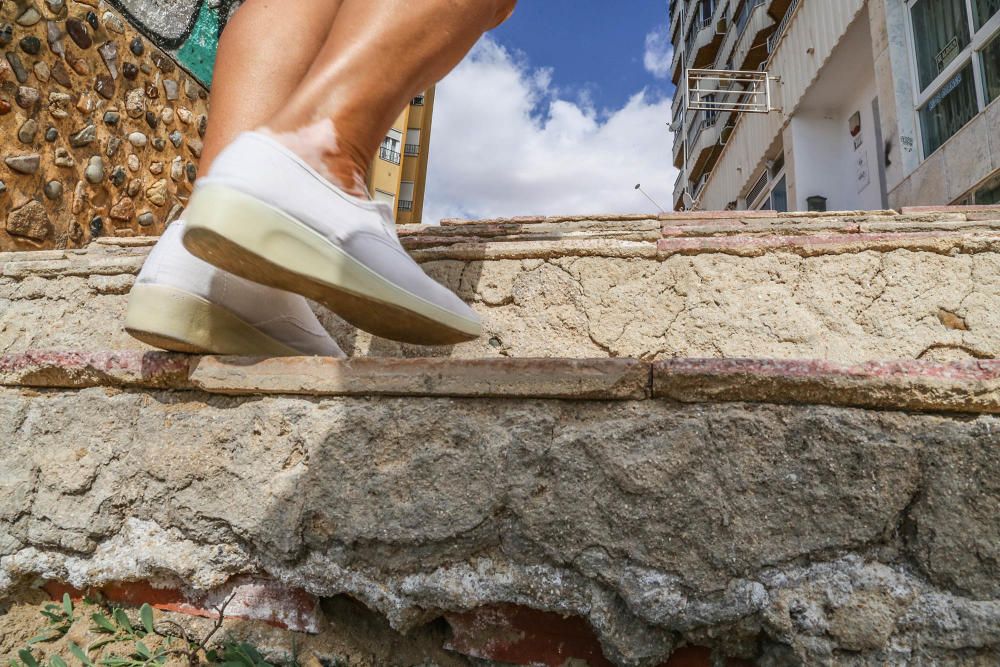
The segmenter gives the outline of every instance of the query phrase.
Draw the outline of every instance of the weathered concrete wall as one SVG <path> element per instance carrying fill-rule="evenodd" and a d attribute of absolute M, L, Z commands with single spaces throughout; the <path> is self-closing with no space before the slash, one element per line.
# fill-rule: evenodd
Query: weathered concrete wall
<path fill-rule="evenodd" d="M 618 400 L 607 390 L 594 390 L 588 401 L 531 397 L 548 395 L 558 367 L 542 366 L 508 399 L 491 398 L 472 385 L 464 396 L 371 397 L 371 387 L 343 397 L 293 396 L 257 376 L 259 390 L 284 393 L 241 397 L 184 389 L 175 370 L 149 359 L 144 372 L 182 391 L 117 389 L 110 373 L 100 385 L 80 390 L 51 388 L 66 384 L 40 366 L 23 383 L 0 391 L 0 588 L 9 592 L 35 578 L 65 582 L 78 588 L 139 579 L 192 590 L 211 590 L 238 575 L 266 576 L 316 595 L 350 594 L 386 616 L 399 629 L 413 628 L 437 616 L 505 603 L 579 616 L 589 621 L 615 665 L 657 665 L 681 642 L 717 647 L 719 653 L 774 665 L 993 664 L 1000 659 L 1000 589 L 998 585 L 1000 425 L 995 417 L 894 412 L 891 396 L 906 397 L 907 383 L 878 399 L 887 410 L 831 407 L 777 392 L 770 403 L 676 403 L 659 397 Z M 924 366 L 909 378 L 950 377 L 961 387 L 960 368 Z M 422 367 L 381 376 L 401 387 Z M 793 383 L 805 370 L 790 365 L 778 374 Z M 608 366 L 614 388 L 622 386 L 621 368 Z M 246 361 L 226 365 L 235 378 Z"/>
<path fill-rule="evenodd" d="M 100 236 L 156 235 L 181 211 L 193 184 L 207 120 L 207 93 L 191 75 L 178 68 L 173 60 L 142 37 L 121 16 L 97 0 L 50 3 L 4 0 L 0 8 L 0 137 L 0 251 L 79 247 Z"/>
<path fill-rule="evenodd" d="M 612 664 L 653 667 L 684 643 L 763 665 L 994 665 L 1000 658 L 1000 545 L 998 465 L 1000 261 L 1000 213 L 971 208 L 796 217 L 767 214 L 500 220 L 401 230 L 408 250 L 484 314 L 489 334 L 478 343 L 441 351 L 404 347 L 354 333 L 326 312 L 322 316 L 356 358 L 349 361 L 205 359 L 146 353 L 120 331 L 126 295 L 153 239 L 104 239 L 85 249 L 0 254 L 0 588 L 13 597 L 37 580 L 86 587 L 145 581 L 196 597 L 251 576 L 320 598 L 349 593 L 405 631 L 443 615 L 456 631 L 452 646 L 471 648 L 510 634 L 503 626 L 530 610 L 563 614 L 595 636 Z M 846 367 L 815 360 L 877 363 Z"/>
<path fill-rule="evenodd" d="M 488 334 L 475 343 L 446 349 L 415 348 L 370 338 L 325 313 L 324 319 L 348 353 L 373 356 L 540 357 L 725 357 L 814 358 L 840 361 L 995 358 L 1000 351 L 1000 211 L 954 211 L 897 215 L 716 219 L 712 220 L 646 219 L 509 220 L 400 230 L 404 243 L 433 276 L 455 289 L 483 315 Z M 84 252 L 0 255 L 0 352 L 34 349 L 141 349 L 121 328 L 127 292 L 148 248 L 131 244 L 151 241 L 128 240 L 124 248 L 109 240 Z"/>

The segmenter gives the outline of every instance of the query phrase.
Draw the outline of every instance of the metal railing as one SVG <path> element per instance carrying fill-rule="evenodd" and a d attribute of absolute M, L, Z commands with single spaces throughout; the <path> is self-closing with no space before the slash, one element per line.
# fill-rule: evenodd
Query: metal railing
<path fill-rule="evenodd" d="M 381 146 L 379 156 L 383 160 L 399 165 L 401 162 L 401 156 L 399 152 L 392 150 L 385 146 Z"/>
<path fill-rule="evenodd" d="M 399 200 L 398 205 L 398 211 L 413 211 L 413 200 Z"/>
<path fill-rule="evenodd" d="M 404 154 L 408 156 L 419 156 L 419 144 L 405 144 Z"/>
<path fill-rule="evenodd" d="M 735 19 L 735 24 L 737 36 L 737 41 L 741 37 L 748 24 L 754 9 L 764 4 L 765 0 L 745 0 L 743 5 L 739 14 Z"/>
<path fill-rule="evenodd" d="M 771 101 L 770 80 L 767 72 L 692 69 L 687 71 L 687 79 L 684 93 L 687 100 L 686 106 L 691 111 L 734 111 L 756 113 L 767 113 L 771 111 Z"/>
<path fill-rule="evenodd" d="M 784 33 L 793 15 L 799 4 L 800 0 L 792 0 L 785 14 L 774 33 L 768 38 L 767 42 L 768 54 L 773 53 L 778 42 Z"/>

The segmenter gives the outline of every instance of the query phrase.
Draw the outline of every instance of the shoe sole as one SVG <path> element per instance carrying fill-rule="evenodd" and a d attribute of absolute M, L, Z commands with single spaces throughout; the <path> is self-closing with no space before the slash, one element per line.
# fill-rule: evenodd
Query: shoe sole
<path fill-rule="evenodd" d="M 151 346 L 170 351 L 194 354 L 209 354 L 251 356 L 299 356 L 303 354 L 265 334 L 226 309 L 188 292 L 167 286 L 142 284 L 133 286 L 128 305 L 125 329 L 131 336 Z"/>
<path fill-rule="evenodd" d="M 480 325 L 452 313 L 395 285 L 353 258 L 321 235 L 290 215 L 251 196 L 224 186 L 201 186 L 192 196 L 185 214 L 186 229 L 183 241 L 188 251 L 219 268 L 252 281 L 305 296 L 323 304 L 354 326 L 382 338 L 419 345 L 451 345 L 475 340 L 482 334 Z"/>

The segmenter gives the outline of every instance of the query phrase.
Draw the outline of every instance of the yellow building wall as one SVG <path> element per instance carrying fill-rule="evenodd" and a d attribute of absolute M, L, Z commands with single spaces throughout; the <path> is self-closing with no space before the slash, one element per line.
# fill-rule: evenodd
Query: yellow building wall
<path fill-rule="evenodd" d="M 424 104 L 408 104 L 391 127 L 400 133 L 399 164 L 394 163 L 396 156 L 380 149 L 373 162 L 370 172 L 368 186 L 374 198 L 383 198 L 387 195 L 393 198 L 396 224 L 419 224 L 422 220 L 434 101 L 434 89 L 430 88 L 424 95 Z M 400 195 L 402 182 L 414 182 L 413 197 L 401 206 Z M 409 129 L 420 130 L 420 139 L 415 151 L 406 144 Z"/>

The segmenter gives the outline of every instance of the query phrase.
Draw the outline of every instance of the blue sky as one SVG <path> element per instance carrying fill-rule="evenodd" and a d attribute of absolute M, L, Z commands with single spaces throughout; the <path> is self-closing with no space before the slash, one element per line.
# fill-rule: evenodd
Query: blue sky
<path fill-rule="evenodd" d="M 597 109 L 620 108 L 637 91 L 645 87 L 657 94 L 672 94 L 672 86 L 666 81 L 656 79 L 644 66 L 645 39 L 647 34 L 668 24 L 667 0 L 520 0 L 511 19 L 491 33 L 498 42 L 509 48 L 523 52 L 533 67 L 552 68 L 553 83 L 568 95 L 578 94 L 582 90 L 589 91 Z"/>
<path fill-rule="evenodd" d="M 656 213 L 658 208 L 635 189 L 636 182 L 665 209 L 670 208 L 676 174 L 672 161 L 670 60 L 672 55 L 668 38 L 667 0 L 521 0 L 510 21 L 483 37 L 466 58 L 437 86 L 424 217 L 431 222 L 444 217 L 481 218 L 543 214 Z"/>

